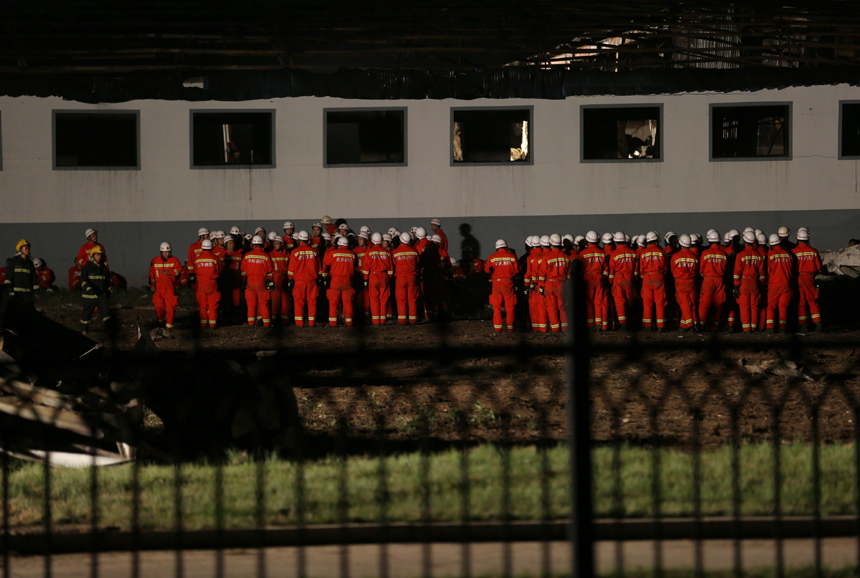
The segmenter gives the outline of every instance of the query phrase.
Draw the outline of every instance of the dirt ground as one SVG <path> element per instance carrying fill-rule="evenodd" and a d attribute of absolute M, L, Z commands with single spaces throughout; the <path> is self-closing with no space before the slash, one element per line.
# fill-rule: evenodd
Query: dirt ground
<path fill-rule="evenodd" d="M 461 321 L 405 327 L 394 325 L 352 329 L 322 327 L 269 329 L 234 326 L 198 331 L 193 329 L 193 309 L 181 307 L 176 329 L 165 336 L 155 326 L 153 308 L 142 298 L 115 311 L 123 325 L 114 341 L 95 324 L 92 338 L 119 349 L 130 349 L 138 338 L 138 325 L 151 332 L 159 348 L 166 351 L 230 350 L 229 356 L 281 351 L 285 372 L 292 380 L 306 431 L 311 435 L 348 438 L 353 443 L 376 441 L 422 447 L 460 442 L 552 443 L 566 436 L 567 352 L 562 335 L 523 333 L 496 335 L 489 321 Z M 855 441 L 860 400 L 860 332 L 842 330 L 791 336 L 756 334 L 750 335 L 655 333 L 612 333 L 591 335 L 592 436 L 597 441 L 680 447 L 716 447 L 729 442 L 789 440 Z M 738 364 L 742 359 L 746 365 L 778 360 L 795 360 L 806 377 L 751 374 Z M 80 312 L 76 305 L 57 301 L 42 308 L 48 316 L 74 328 Z"/>

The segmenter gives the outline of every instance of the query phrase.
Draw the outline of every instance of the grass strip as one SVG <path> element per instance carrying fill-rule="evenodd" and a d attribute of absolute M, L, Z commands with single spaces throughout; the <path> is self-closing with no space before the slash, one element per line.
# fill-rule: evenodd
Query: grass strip
<path fill-rule="evenodd" d="M 567 448 L 505 447 L 485 445 L 467 450 L 454 450 L 426 455 L 414 453 L 385 457 L 328 458 L 302 464 L 277 458 L 256 462 L 241 454 L 232 454 L 223 466 L 197 462 L 180 466 L 184 526 L 187 530 L 216 527 L 215 469 L 222 466 L 224 528 L 256 527 L 256 468 L 264 468 L 264 518 L 267 525 L 289 525 L 297 523 L 390 522 L 481 520 L 531 520 L 564 518 L 568 510 Z M 594 450 L 595 515 L 599 517 L 647 517 L 655 514 L 653 463 L 659 457 L 660 514 L 664 516 L 685 516 L 694 514 L 694 455 L 671 449 L 652 450 L 624 445 L 616 448 L 601 447 Z M 856 514 L 857 475 L 853 465 L 853 445 L 828 445 L 820 447 L 822 515 Z M 762 443 L 739 447 L 741 515 L 774 514 L 774 447 Z M 814 513 L 812 445 L 802 443 L 781 445 L 781 508 L 784 515 L 806 515 Z M 173 529 L 176 483 L 174 466 L 144 465 L 140 467 L 140 524 L 143 529 Z M 732 448 L 701 452 L 700 509 L 702 516 L 733 515 Z M 55 524 L 90 523 L 90 470 L 53 469 L 51 483 L 52 516 Z M 42 523 L 44 500 L 43 466 L 16 461 L 9 478 L 11 525 L 30 526 Z M 100 525 L 131 529 L 132 465 L 98 469 L 98 501 Z"/>

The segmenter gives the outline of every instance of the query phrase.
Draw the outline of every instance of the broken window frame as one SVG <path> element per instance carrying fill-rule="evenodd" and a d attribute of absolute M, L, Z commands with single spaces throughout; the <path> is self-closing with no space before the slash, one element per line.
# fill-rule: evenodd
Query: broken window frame
<path fill-rule="evenodd" d="M 663 136 L 664 126 L 664 103 L 631 103 L 627 104 L 581 105 L 580 110 L 580 163 L 644 163 L 663 162 L 664 158 Z M 625 109 L 634 109 L 636 108 L 652 108 L 657 109 L 657 131 L 655 149 L 658 156 L 654 158 L 622 158 L 592 159 L 585 157 L 585 142 L 587 137 L 585 120 L 586 110 Z"/>
<path fill-rule="evenodd" d="M 371 167 L 408 167 L 408 112 L 407 107 L 347 107 L 343 108 L 323 108 L 323 168 L 348 168 Z M 330 163 L 328 160 L 328 115 L 332 112 L 390 112 L 402 112 L 402 126 L 403 162 L 370 162 L 348 163 Z"/>
<path fill-rule="evenodd" d="M 192 170 L 199 170 L 270 169 L 276 168 L 276 109 L 258 109 L 247 108 L 243 109 L 191 109 L 189 115 L 189 165 Z M 269 114 L 270 133 L 269 144 L 271 153 L 271 162 L 267 164 L 257 163 L 232 163 L 205 165 L 196 165 L 194 161 L 194 138 L 195 116 L 204 116 L 214 114 Z"/>
<path fill-rule="evenodd" d="M 115 171 L 136 170 L 141 170 L 141 142 L 140 119 L 140 110 L 134 109 L 101 110 L 71 109 L 54 109 L 52 113 L 52 170 L 72 170 L 85 171 L 92 170 L 96 171 L 105 170 Z M 135 116 L 135 130 L 136 164 L 119 166 L 69 166 L 57 164 L 57 116 L 86 115 L 92 116 L 113 115 Z"/>
<path fill-rule="evenodd" d="M 843 138 L 845 126 L 845 119 L 844 115 L 845 105 L 857 106 L 860 110 L 860 100 L 839 100 L 839 107 L 838 152 L 838 160 L 856 160 L 860 159 L 860 147 L 858 147 L 857 154 L 845 154 L 843 149 L 844 147 L 844 142 Z"/>
<path fill-rule="evenodd" d="M 709 162 L 749 162 L 788 161 L 792 160 L 793 150 L 793 103 L 789 101 L 765 101 L 761 102 L 723 103 L 709 103 Z M 714 157 L 714 150 L 715 146 L 714 119 L 715 109 L 732 108 L 758 108 L 776 106 L 786 107 L 785 119 L 783 129 L 785 133 L 785 155 L 729 157 Z"/>
<path fill-rule="evenodd" d="M 449 132 L 449 162 L 451 167 L 458 166 L 533 166 L 535 157 L 534 136 L 534 105 L 525 105 L 515 106 L 487 106 L 465 107 L 453 107 L 450 109 Z M 459 161 L 454 161 L 455 113 L 460 112 L 487 111 L 510 111 L 513 110 L 519 110 L 528 111 L 528 159 L 515 161 L 489 161 L 485 162 Z"/>

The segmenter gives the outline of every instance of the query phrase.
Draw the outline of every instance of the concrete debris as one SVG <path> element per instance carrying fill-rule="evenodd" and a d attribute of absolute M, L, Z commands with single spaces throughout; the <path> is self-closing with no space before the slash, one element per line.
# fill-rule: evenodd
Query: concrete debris
<path fill-rule="evenodd" d="M 775 359 L 758 362 L 753 362 L 742 358 L 737 362 L 744 370 L 753 375 L 774 375 L 794 379 L 801 379 L 807 381 L 815 381 L 817 377 L 810 373 L 809 370 L 802 365 L 790 360 L 781 360 Z"/>
<path fill-rule="evenodd" d="M 831 274 L 838 275 L 847 275 L 857 277 L 855 268 L 860 271 L 860 245 L 851 247 L 846 247 L 838 250 L 821 252 L 820 254 L 823 266 L 823 270 Z"/>

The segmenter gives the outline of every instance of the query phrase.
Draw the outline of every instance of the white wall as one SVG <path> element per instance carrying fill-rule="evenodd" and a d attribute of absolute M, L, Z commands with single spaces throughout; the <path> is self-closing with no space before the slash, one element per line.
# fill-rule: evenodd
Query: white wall
<path fill-rule="evenodd" d="M 56 99 L 0 97 L 3 165 L 0 174 L 0 223 L 21 223 L 191 221 L 196 222 L 267 219 L 315 220 L 324 214 L 354 218 L 463 217 L 662 213 L 835 210 L 860 209 L 857 161 L 838 161 L 838 100 L 860 99 L 860 88 L 841 85 L 729 94 L 691 94 L 658 96 L 569 98 L 563 101 L 506 100 L 444 101 L 350 101 L 328 98 L 295 98 L 236 103 L 210 102 L 135 101 L 117 105 L 86 105 Z M 141 142 L 141 170 L 132 171 L 52 170 L 51 110 L 140 110 Z M 190 170 L 189 165 L 189 109 L 276 109 L 276 169 Z M 323 109 L 327 107 L 404 106 L 408 107 L 408 167 L 323 168 Z M 511 106 L 534 105 L 533 148 L 533 166 L 449 166 L 451 106 Z M 793 102 L 793 161 L 709 162 L 709 103 L 788 101 Z M 664 104 L 663 162 L 582 164 L 580 159 L 580 104 Z"/>

